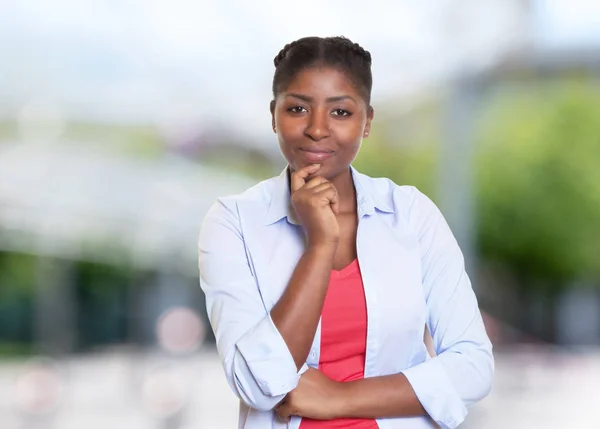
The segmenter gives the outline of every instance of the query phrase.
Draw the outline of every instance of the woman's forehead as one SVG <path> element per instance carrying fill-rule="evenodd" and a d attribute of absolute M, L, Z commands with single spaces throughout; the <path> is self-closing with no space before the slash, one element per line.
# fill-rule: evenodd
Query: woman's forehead
<path fill-rule="evenodd" d="M 300 91 L 305 92 L 332 93 L 342 93 L 359 95 L 356 86 L 345 72 L 336 68 L 328 67 L 311 67 L 300 71 L 290 80 L 285 92 L 296 92 Z"/>

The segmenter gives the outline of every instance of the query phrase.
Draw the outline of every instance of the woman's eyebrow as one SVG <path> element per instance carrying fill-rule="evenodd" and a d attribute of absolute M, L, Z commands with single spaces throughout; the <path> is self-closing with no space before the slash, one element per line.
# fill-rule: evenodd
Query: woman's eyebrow
<path fill-rule="evenodd" d="M 338 96 L 328 97 L 325 101 L 329 103 L 342 101 L 348 99 L 353 101 L 356 102 L 354 98 L 349 95 L 340 95 L 342 96 Z M 297 98 L 306 102 L 313 102 L 315 98 L 301 94 L 293 93 L 291 93 L 286 95 L 286 97 L 290 97 Z"/>

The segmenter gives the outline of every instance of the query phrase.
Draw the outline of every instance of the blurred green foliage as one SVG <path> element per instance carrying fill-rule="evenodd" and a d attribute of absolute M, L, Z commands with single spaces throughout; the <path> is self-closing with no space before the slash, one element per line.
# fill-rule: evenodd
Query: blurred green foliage
<path fill-rule="evenodd" d="M 505 90 L 497 94 L 484 117 L 478 139 L 476 164 L 479 244 L 483 257 L 503 263 L 524 278 L 542 280 L 542 284 L 563 287 L 568 280 L 600 280 L 600 88 L 592 83 L 580 82 L 569 82 L 559 85 L 541 85 L 523 92 L 523 87 Z"/>
<path fill-rule="evenodd" d="M 429 108 L 426 111 L 413 112 L 409 119 L 400 120 L 392 115 L 384 115 L 381 120 L 376 116 L 372 127 L 370 136 L 364 140 L 360 152 L 353 164 L 358 171 L 372 177 L 387 177 L 399 185 L 413 185 L 435 200 L 436 175 L 438 156 L 438 143 L 439 139 L 436 128 L 429 123 L 435 121 Z M 415 127 L 419 128 L 418 132 L 412 132 Z"/>
<path fill-rule="evenodd" d="M 7 354 L 21 354 L 30 349 L 28 345 L 32 338 L 33 322 L 32 317 L 34 305 L 34 288 L 37 273 L 36 266 L 36 258 L 29 255 L 0 252 L 0 338 L 4 345 L 0 344 L 0 355 Z"/>
<path fill-rule="evenodd" d="M 102 344 L 107 344 L 126 341 L 128 332 L 129 289 L 133 274 L 129 269 L 115 265 L 111 267 L 104 264 L 85 262 L 80 262 L 75 265 L 76 275 L 76 289 L 78 336 L 76 345 L 78 349 L 84 349 Z"/>
<path fill-rule="evenodd" d="M 129 156 L 137 158 L 154 159 L 164 155 L 166 149 L 163 139 L 155 126 L 140 124 L 103 124 L 84 122 L 67 122 L 60 134 L 59 139 L 60 144 L 71 144 L 77 146 L 82 144 L 97 151 L 117 153 L 122 156 Z M 0 121 L 0 144 L 4 142 L 18 142 L 28 140 L 22 135 L 17 121 Z"/>
<path fill-rule="evenodd" d="M 17 130 L 17 124 L 13 121 L 8 122 L 6 121 L 0 121 L 0 142 L 7 141 L 16 141 L 18 133 Z"/>
<path fill-rule="evenodd" d="M 67 124 L 61 138 L 64 140 L 73 142 L 77 144 L 84 142 L 89 146 L 93 146 L 97 150 L 111 151 L 116 153 L 137 158 L 145 158 L 154 159 L 163 155 L 165 151 L 165 145 L 155 127 L 151 125 L 112 125 L 77 122 L 72 122 Z"/>

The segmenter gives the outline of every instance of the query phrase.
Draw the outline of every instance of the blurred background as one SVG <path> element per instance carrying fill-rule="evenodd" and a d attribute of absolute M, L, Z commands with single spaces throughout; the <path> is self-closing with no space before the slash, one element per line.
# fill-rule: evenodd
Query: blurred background
<path fill-rule="evenodd" d="M 308 35 L 346 35 L 373 54 L 375 122 L 355 165 L 361 172 L 417 186 L 440 206 L 462 247 L 496 355 L 496 378 L 493 394 L 472 409 L 464 428 L 597 428 L 600 376 L 600 3 L 593 0 L 464 0 L 287 2 L 218 0 L 0 0 L 0 429 L 143 428 L 237 428 L 237 400 L 229 390 L 217 357 L 198 282 L 196 244 L 202 218 L 216 197 L 241 192 L 258 181 L 276 175 L 285 167 L 271 130 L 268 109 L 274 57 L 287 42 Z"/>

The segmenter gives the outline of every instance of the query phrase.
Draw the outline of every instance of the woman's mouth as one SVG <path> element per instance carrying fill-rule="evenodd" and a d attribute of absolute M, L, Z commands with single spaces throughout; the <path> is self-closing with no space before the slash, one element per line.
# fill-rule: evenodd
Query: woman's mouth
<path fill-rule="evenodd" d="M 311 163 L 316 163 L 321 162 L 332 156 L 334 153 L 334 151 L 329 149 L 323 148 L 299 148 L 299 152 L 305 160 Z"/>

